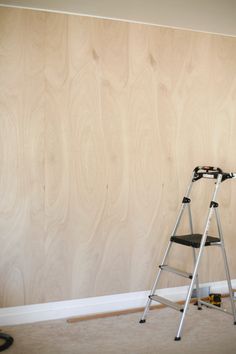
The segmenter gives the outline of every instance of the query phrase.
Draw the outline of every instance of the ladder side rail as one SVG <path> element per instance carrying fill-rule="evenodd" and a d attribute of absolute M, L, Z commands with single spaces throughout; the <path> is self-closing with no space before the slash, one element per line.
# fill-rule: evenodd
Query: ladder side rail
<path fill-rule="evenodd" d="M 161 271 L 163 269 L 159 268 L 158 273 L 156 278 L 152 289 L 150 293 L 150 295 L 154 295 L 157 287 L 158 282 L 160 277 Z M 172 244 L 172 243 L 173 242 L 169 241 L 168 245 L 161 263 L 162 265 L 166 263 L 165 262 L 168 257 Z"/>
<path fill-rule="evenodd" d="M 188 203 L 188 209 L 189 221 L 190 233 L 193 234 L 193 221 L 192 216 L 190 203 Z"/>
<path fill-rule="evenodd" d="M 189 198 L 191 191 L 194 180 L 193 181 L 194 174 L 193 172 L 191 179 L 182 202 L 181 207 L 178 214 L 177 219 L 172 232 L 171 235 L 171 237 L 176 235 L 177 230 L 179 225 L 184 211 L 186 207 L 186 205 L 190 204 L 185 202 L 186 199 L 190 199 Z"/>
<path fill-rule="evenodd" d="M 152 288 L 148 297 L 148 299 L 141 318 L 139 322 L 142 323 L 143 323 L 146 321 L 146 317 L 151 305 L 152 300 L 151 297 L 151 296 L 155 294 L 156 290 L 160 277 L 162 269 L 160 267 L 159 269 L 156 278 L 154 282 L 154 284 Z M 164 264 L 167 258 L 171 248 L 173 242 L 169 241 L 168 245 L 163 258 L 162 263 L 163 264 Z"/>
<path fill-rule="evenodd" d="M 200 301 L 200 293 L 199 276 L 197 272 L 196 276 L 196 280 L 195 285 L 196 283 L 196 288 L 197 302 L 198 310 L 201 310 L 202 308 Z M 194 267 L 195 269 L 197 257 L 196 253 L 196 249 L 194 247 L 192 248 L 193 252 Z"/>
<path fill-rule="evenodd" d="M 181 338 L 181 334 L 185 317 L 189 304 L 191 297 L 191 296 L 198 272 L 199 265 L 203 251 L 207 237 L 208 232 L 213 212 L 214 207 L 214 203 L 216 203 L 216 200 L 218 189 L 222 179 L 222 174 L 219 173 L 217 179 L 217 180 L 213 194 L 212 201 L 211 201 L 206 221 L 205 226 L 204 232 L 202 237 L 200 247 L 193 274 L 193 276 L 187 295 L 185 303 L 183 312 L 175 340 L 180 340 Z"/>
<path fill-rule="evenodd" d="M 196 281 L 195 283 L 196 287 L 197 303 L 197 305 L 199 310 L 202 310 L 202 307 L 200 301 L 200 291 L 199 280 L 199 276 L 197 273 L 196 277 Z M 193 234 L 193 222 L 192 218 L 191 207 L 190 203 L 188 203 L 188 207 L 189 221 L 189 225 L 191 234 Z M 194 268 L 195 268 L 197 256 L 196 255 L 196 249 L 194 248 L 192 248 L 193 252 L 193 258 Z"/>
<path fill-rule="evenodd" d="M 218 208 L 214 208 L 215 212 L 215 213 L 219 235 L 221 242 L 221 247 L 224 264 L 225 268 L 226 276 L 230 298 L 231 305 L 232 309 L 232 313 L 234 318 L 234 324 L 236 324 L 236 310 L 234 301 L 233 292 L 230 274 L 228 262 L 225 247 L 223 233 Z"/>

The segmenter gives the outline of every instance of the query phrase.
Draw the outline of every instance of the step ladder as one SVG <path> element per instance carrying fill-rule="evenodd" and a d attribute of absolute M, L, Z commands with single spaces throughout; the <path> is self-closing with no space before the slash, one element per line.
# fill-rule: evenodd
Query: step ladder
<path fill-rule="evenodd" d="M 175 339 L 177 341 L 181 340 L 181 336 L 183 329 L 184 320 L 188 309 L 194 287 L 196 287 L 197 301 L 197 309 L 202 310 L 202 304 L 228 314 L 233 315 L 234 323 L 236 326 L 236 311 L 234 302 L 233 291 L 230 276 L 229 268 L 225 250 L 223 234 L 218 210 L 217 195 L 220 184 L 224 181 L 229 179 L 236 178 L 236 173 L 225 173 L 219 168 L 207 166 L 199 166 L 194 169 L 185 195 L 171 236 L 161 264 L 158 271 L 155 281 L 142 316 L 139 322 L 144 324 L 146 321 L 146 317 L 152 302 L 152 300 L 170 307 L 180 312 L 181 314 L 179 326 Z M 221 247 L 228 286 L 232 312 L 226 310 L 209 303 L 201 300 L 199 295 L 199 286 L 198 271 L 203 252 L 204 246 L 216 246 Z M 193 183 L 201 179 L 203 178 L 216 180 L 212 198 L 210 203 L 207 217 L 203 233 L 199 234 L 193 232 L 193 226 L 191 210 L 191 202 L 190 195 Z M 170 272 L 182 277 L 190 279 L 191 281 L 187 294 L 185 302 L 183 306 L 177 303 L 171 301 L 156 294 L 158 284 L 162 271 L 166 272 Z M 167 260 L 172 246 L 175 243 L 185 246 L 191 247 L 193 251 L 194 269 L 192 273 L 189 273 L 172 267 L 167 264 Z M 177 231 L 185 209 L 187 209 L 189 218 L 190 234 L 182 235 L 177 235 Z M 208 232 L 213 214 L 215 215 L 218 232 L 218 237 L 209 236 Z"/>

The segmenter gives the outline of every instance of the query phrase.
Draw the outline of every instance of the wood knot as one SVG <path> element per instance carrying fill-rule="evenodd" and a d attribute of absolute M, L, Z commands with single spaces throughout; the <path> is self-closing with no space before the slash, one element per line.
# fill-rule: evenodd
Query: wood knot
<path fill-rule="evenodd" d="M 99 56 L 94 48 L 93 50 L 92 48 L 92 55 L 94 60 L 97 61 L 99 60 Z"/>
<path fill-rule="evenodd" d="M 149 57 L 149 59 L 150 63 L 153 68 L 156 68 L 157 64 L 157 62 L 152 54 L 150 52 Z"/>

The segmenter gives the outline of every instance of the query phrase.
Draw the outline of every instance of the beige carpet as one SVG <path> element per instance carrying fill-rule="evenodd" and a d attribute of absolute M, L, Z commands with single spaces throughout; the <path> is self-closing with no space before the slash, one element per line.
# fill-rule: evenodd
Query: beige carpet
<path fill-rule="evenodd" d="M 43 322 L 29 325 L 23 325 L 5 328 L 2 329 L 13 336 L 15 340 L 14 345 L 5 352 L 9 354 L 62 354 L 66 353 L 75 354 L 86 353 L 111 354 L 121 353 L 138 354 L 168 354 L 172 353 L 177 354 L 191 353 L 236 354 L 236 327 L 233 323 L 233 317 L 205 307 L 202 311 L 198 311 L 195 306 L 191 305 L 186 320 L 184 330 L 184 334 L 180 343 L 173 340 L 175 336 L 179 318 L 179 313 L 174 310 L 167 308 L 160 310 L 154 310 L 149 313 L 148 319 L 145 324 L 138 324 L 140 314 L 133 314 L 69 324 L 64 320 Z"/>

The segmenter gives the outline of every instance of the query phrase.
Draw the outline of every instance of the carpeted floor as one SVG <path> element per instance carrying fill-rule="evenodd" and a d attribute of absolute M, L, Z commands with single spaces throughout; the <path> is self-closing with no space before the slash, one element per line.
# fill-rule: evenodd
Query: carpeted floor
<path fill-rule="evenodd" d="M 95 353 L 100 354 L 116 354 L 120 353 L 139 354 L 191 354 L 201 353 L 222 354 L 236 354 L 236 327 L 233 323 L 233 317 L 212 309 L 204 307 L 202 311 L 198 311 L 195 306 L 190 305 L 184 328 L 184 334 L 181 341 L 177 342 L 173 340 L 176 334 L 177 327 L 179 322 L 179 313 L 174 310 L 168 308 L 150 311 L 146 324 L 138 324 L 140 313 L 86 321 L 69 324 L 64 320 L 43 322 L 34 324 L 2 328 L 3 331 L 12 335 L 15 339 L 13 346 L 5 352 L 9 354 L 63 354 L 67 353 L 74 354 L 91 354 Z"/>

